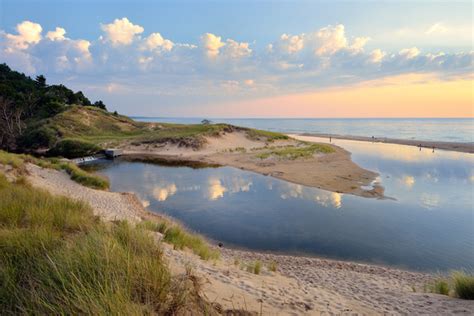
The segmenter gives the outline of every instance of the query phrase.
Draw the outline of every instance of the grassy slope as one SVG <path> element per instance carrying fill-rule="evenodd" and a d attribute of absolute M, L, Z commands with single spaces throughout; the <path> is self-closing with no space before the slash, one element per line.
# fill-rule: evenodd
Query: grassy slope
<path fill-rule="evenodd" d="M 98 145 L 107 146 L 116 145 L 124 141 L 130 141 L 138 143 L 157 143 L 170 142 L 184 145 L 197 146 L 202 145 L 202 137 L 207 136 L 214 136 L 224 132 L 229 132 L 237 129 L 242 130 L 247 132 L 249 138 L 254 139 L 258 138 L 270 141 L 278 139 L 287 139 L 287 136 L 279 133 L 270 132 L 234 127 L 227 124 L 187 124 L 149 123 L 137 122 L 125 116 L 116 115 L 94 107 L 72 106 L 69 109 L 47 120 L 47 126 L 57 131 L 61 138 L 68 138 L 77 139 L 90 142 Z"/>
<path fill-rule="evenodd" d="M 0 277 L 0 314 L 7 314 L 111 314 L 115 315 L 172 314 L 184 309 L 192 310 L 199 313 L 209 313 L 209 306 L 199 298 L 191 278 L 184 276 L 177 278 L 171 276 L 165 263 L 160 249 L 151 236 L 142 227 L 133 227 L 124 222 L 107 225 L 95 219 L 89 206 L 79 202 L 75 202 L 63 197 L 54 197 L 44 191 L 32 188 L 23 180 L 12 183 L 8 182 L 4 176 L 0 173 Z"/>
<path fill-rule="evenodd" d="M 109 188 L 109 184 L 108 180 L 97 175 L 84 171 L 74 164 L 62 162 L 56 159 L 41 159 L 28 155 L 19 155 L 10 153 L 0 150 L 0 164 L 13 166 L 19 174 L 26 174 L 26 163 L 32 163 L 44 168 L 59 170 L 65 170 L 70 176 L 72 180 L 77 182 L 82 185 L 96 189 L 105 189 Z"/>

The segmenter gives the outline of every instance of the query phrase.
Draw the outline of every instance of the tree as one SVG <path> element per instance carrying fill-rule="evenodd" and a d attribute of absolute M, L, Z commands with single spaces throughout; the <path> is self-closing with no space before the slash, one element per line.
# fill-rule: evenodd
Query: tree
<path fill-rule="evenodd" d="M 43 75 L 39 75 L 38 77 L 37 75 L 35 82 L 36 80 L 36 85 L 40 88 L 45 88 L 47 86 L 46 83 L 46 79 Z"/>
<path fill-rule="evenodd" d="M 107 110 L 106 107 L 106 105 L 102 102 L 104 101 L 99 100 L 97 101 L 92 105 L 95 107 L 102 108 L 100 109 Z"/>
<path fill-rule="evenodd" d="M 201 122 L 201 124 L 206 125 L 208 125 L 212 123 L 213 122 L 207 119 L 203 119 Z"/>

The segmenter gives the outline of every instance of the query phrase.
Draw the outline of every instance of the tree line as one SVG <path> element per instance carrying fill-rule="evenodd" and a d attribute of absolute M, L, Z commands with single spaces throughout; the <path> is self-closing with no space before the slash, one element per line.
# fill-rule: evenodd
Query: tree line
<path fill-rule="evenodd" d="M 36 137 L 45 137 L 45 135 L 27 135 L 28 127 L 37 124 L 42 120 L 56 115 L 67 109 L 69 105 L 91 106 L 107 110 L 105 104 L 100 100 L 93 103 L 80 91 L 74 92 L 62 84 L 56 85 L 48 85 L 45 76 L 39 75 L 35 79 L 13 70 L 6 64 L 0 64 L 0 148 L 11 151 L 16 151 L 23 145 L 29 143 L 27 138 Z"/>

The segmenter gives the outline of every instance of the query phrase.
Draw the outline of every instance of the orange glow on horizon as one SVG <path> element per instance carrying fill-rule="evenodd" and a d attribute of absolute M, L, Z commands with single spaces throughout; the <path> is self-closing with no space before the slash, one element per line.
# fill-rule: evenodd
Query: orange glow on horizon
<path fill-rule="evenodd" d="M 308 117 L 431 117 L 474 117 L 473 92 L 473 79 L 465 78 L 449 80 L 440 80 L 433 75 L 427 74 L 407 74 L 369 81 L 354 86 L 331 88 L 320 91 L 233 102 L 213 107 L 211 111 L 216 117 Z"/>

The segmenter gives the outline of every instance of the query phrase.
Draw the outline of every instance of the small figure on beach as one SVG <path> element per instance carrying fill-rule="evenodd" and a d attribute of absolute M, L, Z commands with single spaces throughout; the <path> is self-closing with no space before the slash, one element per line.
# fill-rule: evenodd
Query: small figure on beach
<path fill-rule="evenodd" d="M 332 141 L 332 137 L 330 135 L 329 140 L 331 143 Z"/>
<path fill-rule="evenodd" d="M 436 152 L 435 151 L 435 147 L 433 145 L 432 149 L 432 153 Z"/>
<path fill-rule="evenodd" d="M 419 151 L 421 151 L 421 144 L 419 144 L 418 147 L 419 147 Z"/>

